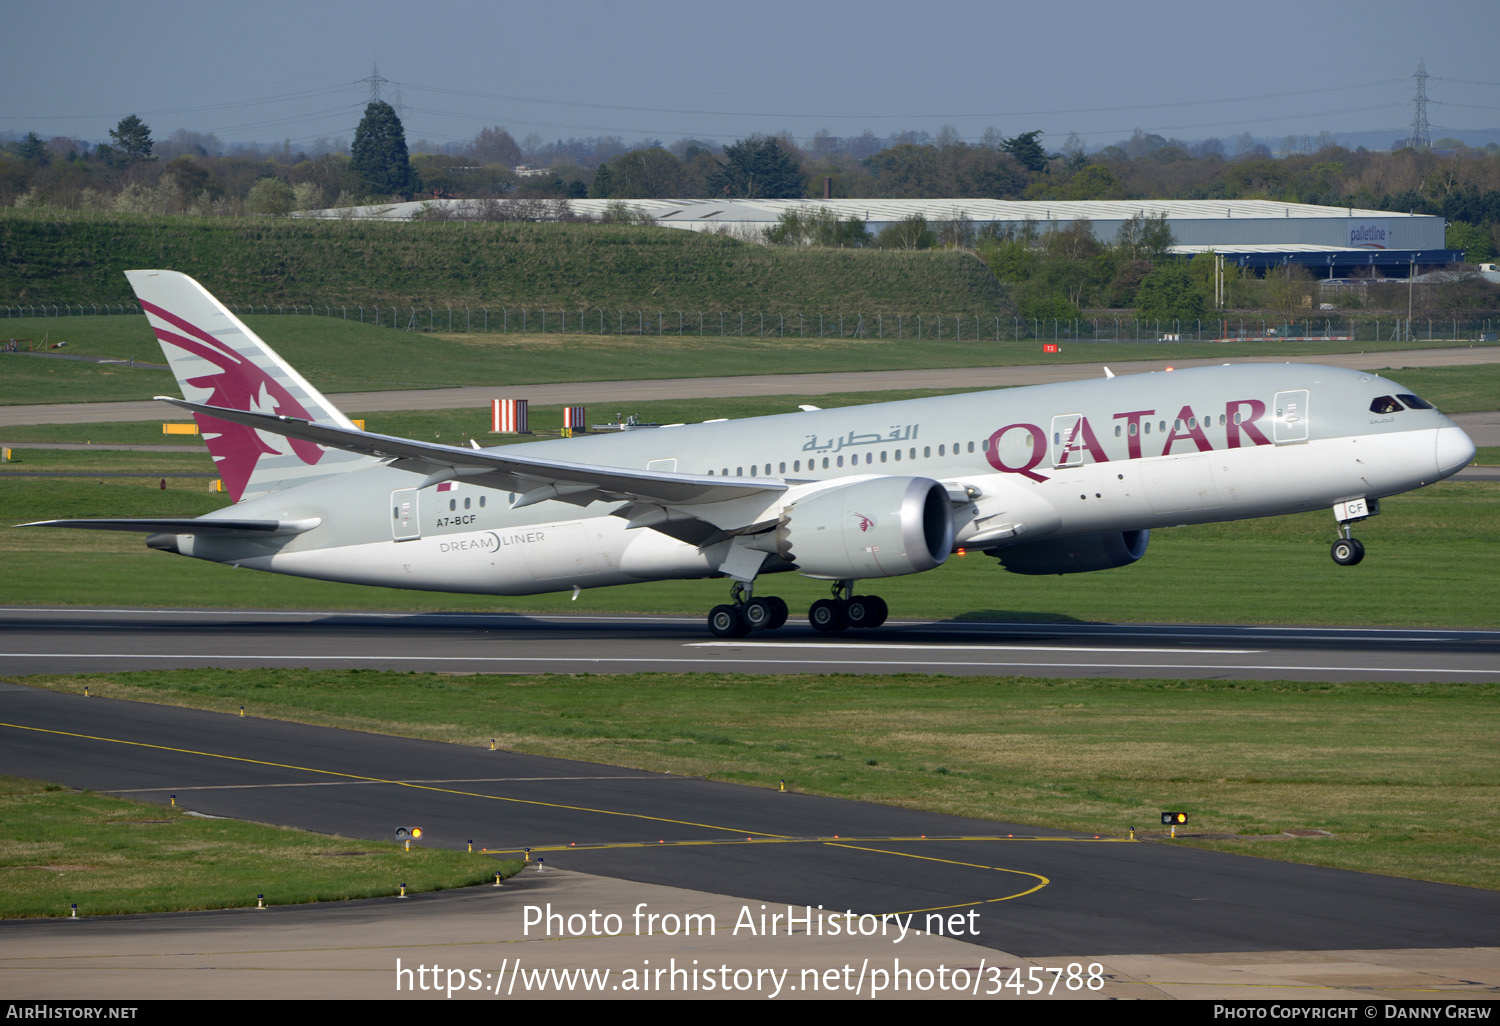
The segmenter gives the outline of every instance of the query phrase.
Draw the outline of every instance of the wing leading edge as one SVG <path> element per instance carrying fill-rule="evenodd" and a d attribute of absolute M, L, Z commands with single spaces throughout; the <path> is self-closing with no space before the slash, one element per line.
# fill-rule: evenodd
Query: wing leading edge
<path fill-rule="evenodd" d="M 454 479 L 477 485 L 516 493 L 513 509 L 552 499 L 585 507 L 594 501 L 623 501 L 675 508 L 706 507 L 742 499 L 770 499 L 788 490 L 787 483 L 773 479 L 724 477 L 641 470 L 548 459 L 500 451 L 458 447 L 372 433 L 299 418 L 214 407 L 171 397 L 156 397 L 180 408 L 279 435 L 387 460 L 395 468 L 426 474 L 418 488 Z M 702 516 L 710 522 L 718 518 Z"/>

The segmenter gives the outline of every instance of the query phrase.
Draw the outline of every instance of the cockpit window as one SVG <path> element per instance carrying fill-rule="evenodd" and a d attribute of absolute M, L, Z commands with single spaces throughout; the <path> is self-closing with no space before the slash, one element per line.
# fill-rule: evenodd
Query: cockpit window
<path fill-rule="evenodd" d="M 1370 411 L 1377 414 L 1391 414 L 1402 411 L 1404 407 L 1394 398 L 1390 396 L 1379 396 L 1370 403 Z"/>
<path fill-rule="evenodd" d="M 1409 394 L 1399 394 L 1398 398 L 1409 407 L 1413 409 L 1436 409 L 1432 404 L 1415 395 Z"/>

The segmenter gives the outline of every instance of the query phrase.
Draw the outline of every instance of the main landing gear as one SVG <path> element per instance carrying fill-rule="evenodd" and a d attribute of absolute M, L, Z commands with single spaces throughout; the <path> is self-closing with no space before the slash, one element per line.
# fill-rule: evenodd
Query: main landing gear
<path fill-rule="evenodd" d="M 754 630 L 774 630 L 784 625 L 789 615 L 789 608 L 783 599 L 773 596 L 758 598 L 751 597 L 751 586 L 737 580 L 731 588 L 731 603 L 714 607 L 708 618 L 708 625 L 711 632 L 717 637 L 742 637 Z"/>
<path fill-rule="evenodd" d="M 814 602 L 809 610 L 808 617 L 812 626 L 821 632 L 832 633 L 851 628 L 875 628 L 883 624 L 888 616 L 888 607 L 884 600 L 876 596 L 858 596 L 852 594 L 854 581 L 842 580 L 833 584 L 833 598 Z"/>
<path fill-rule="evenodd" d="M 731 589 L 731 603 L 715 606 L 708 615 L 708 627 L 715 636 L 729 638 L 744 637 L 752 631 L 773 630 L 785 625 L 789 615 L 787 603 L 777 596 L 752 597 L 752 586 L 736 580 Z M 808 612 L 809 623 L 820 632 L 831 633 L 851 628 L 873 628 L 884 624 L 888 614 L 887 604 L 878 596 L 852 596 L 853 581 L 837 581 L 833 587 L 833 598 L 814 602 Z"/>

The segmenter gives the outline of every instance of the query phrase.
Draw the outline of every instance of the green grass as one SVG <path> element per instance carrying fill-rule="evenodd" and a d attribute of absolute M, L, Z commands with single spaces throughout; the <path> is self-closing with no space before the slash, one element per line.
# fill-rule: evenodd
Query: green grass
<path fill-rule="evenodd" d="M 936 571 L 878 582 L 895 616 L 996 620 L 1060 618 L 1125 622 L 1227 622 L 1414 625 L 1489 628 L 1500 626 L 1500 579 L 1484 557 L 1500 543 L 1500 483 L 1447 482 L 1384 501 L 1382 514 L 1358 527 L 1369 553 L 1360 567 L 1338 568 L 1327 556 L 1335 526 L 1328 512 L 1154 531 L 1146 558 L 1122 569 L 1056 577 L 1023 577 L 1004 572 L 984 555 L 954 556 Z M 575 603 L 567 593 L 514 598 L 365 588 L 228 568 L 146 549 L 139 537 L 108 532 L 0 528 L 0 604 L 273 608 L 704 613 L 728 594 L 723 581 L 672 581 L 584 591 Z M 0 491 L 0 523 L 71 517 L 200 515 L 225 503 L 225 495 L 208 493 L 206 480 L 168 478 L 165 492 L 149 479 L 5 479 Z M 782 595 L 798 613 L 827 592 L 827 585 L 791 573 L 764 578 L 760 590 Z"/>
<path fill-rule="evenodd" d="M 375 671 L 213 670 L 27 678 L 27 684 L 225 711 L 244 705 L 256 715 L 481 746 L 494 737 L 506 749 L 774 787 L 783 779 L 791 789 L 948 813 L 1117 836 L 1153 828 L 1163 807 L 1188 811 L 1191 833 L 1239 835 L 1241 839 L 1188 842 L 1283 859 L 1491 888 L 1500 887 L 1500 797 L 1492 769 L 1500 748 L 1500 685 L 1092 680 L 833 675 L 456 676 Z M 1293 841 L 1279 838 L 1287 830 L 1327 831 L 1332 838 Z"/>
<path fill-rule="evenodd" d="M 158 452 L 122 449 L 110 449 L 102 446 L 96 449 L 76 450 L 12 447 L 12 459 L 0 463 L 0 476 L 35 474 L 65 474 L 86 477 L 89 473 L 136 474 L 145 477 L 170 473 L 213 473 L 214 464 L 206 449 L 195 452 Z"/>
<path fill-rule="evenodd" d="M 519 861 L 498 862 L 487 856 L 419 847 L 408 853 L 393 843 L 350 839 L 234 820 L 191 817 L 181 809 L 121 799 L 8 776 L 0 776 L 0 820 L 6 825 L 7 843 L 0 847 L 0 869 L 7 885 L 0 889 L 0 918 L 64 917 L 75 903 L 81 916 L 255 906 L 260 894 L 268 905 L 330 901 L 395 894 L 403 882 L 411 892 L 440 890 L 492 881 L 497 871 L 509 876 L 520 869 Z"/>
<path fill-rule="evenodd" d="M 246 315 L 245 321 L 316 387 L 326 393 L 476 385 L 511 386 L 562 381 L 619 381 L 666 378 L 982 366 L 1017 366 L 1046 362 L 1095 364 L 1252 356 L 1270 361 L 1287 356 L 1346 352 L 1351 343 L 1071 343 L 1059 355 L 1043 354 L 1036 342 L 838 339 L 598 336 L 429 335 L 397 331 L 327 317 Z M 0 353 L 0 405 L 139 400 L 179 392 L 168 370 Z M 68 354 L 162 364 L 162 354 L 142 317 L 80 317 L 0 319 L 0 336 L 67 341 Z M 1403 371 L 1393 376 L 1450 412 L 1494 408 L 1498 371 L 1482 367 Z M 1360 342 L 1367 352 L 1381 347 Z"/>
<path fill-rule="evenodd" d="M 553 309 L 745 310 L 981 313 L 1010 315 L 1010 301 L 987 267 L 973 255 L 954 251 L 919 252 L 773 248 L 677 229 L 618 225 L 375 222 L 298 219 L 157 217 L 0 209 L 0 296 L 10 303 L 133 302 L 123 270 L 166 267 L 192 275 L 226 302 L 410 304 L 547 306 Z"/>

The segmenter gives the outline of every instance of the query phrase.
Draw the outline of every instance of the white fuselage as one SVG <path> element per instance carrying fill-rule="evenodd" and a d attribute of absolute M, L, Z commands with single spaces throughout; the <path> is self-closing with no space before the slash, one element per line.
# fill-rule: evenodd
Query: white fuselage
<path fill-rule="evenodd" d="M 773 523 L 806 498 L 839 486 L 879 477 L 931 478 L 953 497 L 953 545 L 993 549 L 1047 539 L 1289 513 L 1399 493 L 1443 478 L 1472 457 L 1473 445 L 1446 417 L 1428 408 L 1376 414 L 1371 399 L 1405 390 L 1374 375 L 1307 365 L 1228 365 L 1220 367 L 1111 378 L 531 443 L 504 451 L 613 467 L 786 482 L 788 489 L 752 500 L 760 507 L 738 511 L 738 523 Z M 727 535 L 688 540 L 611 515 L 625 503 L 547 501 L 512 510 L 515 494 L 457 480 L 420 487 L 422 475 L 374 464 L 330 479 L 263 494 L 222 512 L 223 516 L 321 520 L 318 528 L 294 536 L 260 540 L 179 535 L 177 551 L 196 557 L 280 573 L 388 587 L 519 595 L 665 579 L 719 576 L 732 543 Z M 799 568 L 772 557 L 761 572 Z"/>

